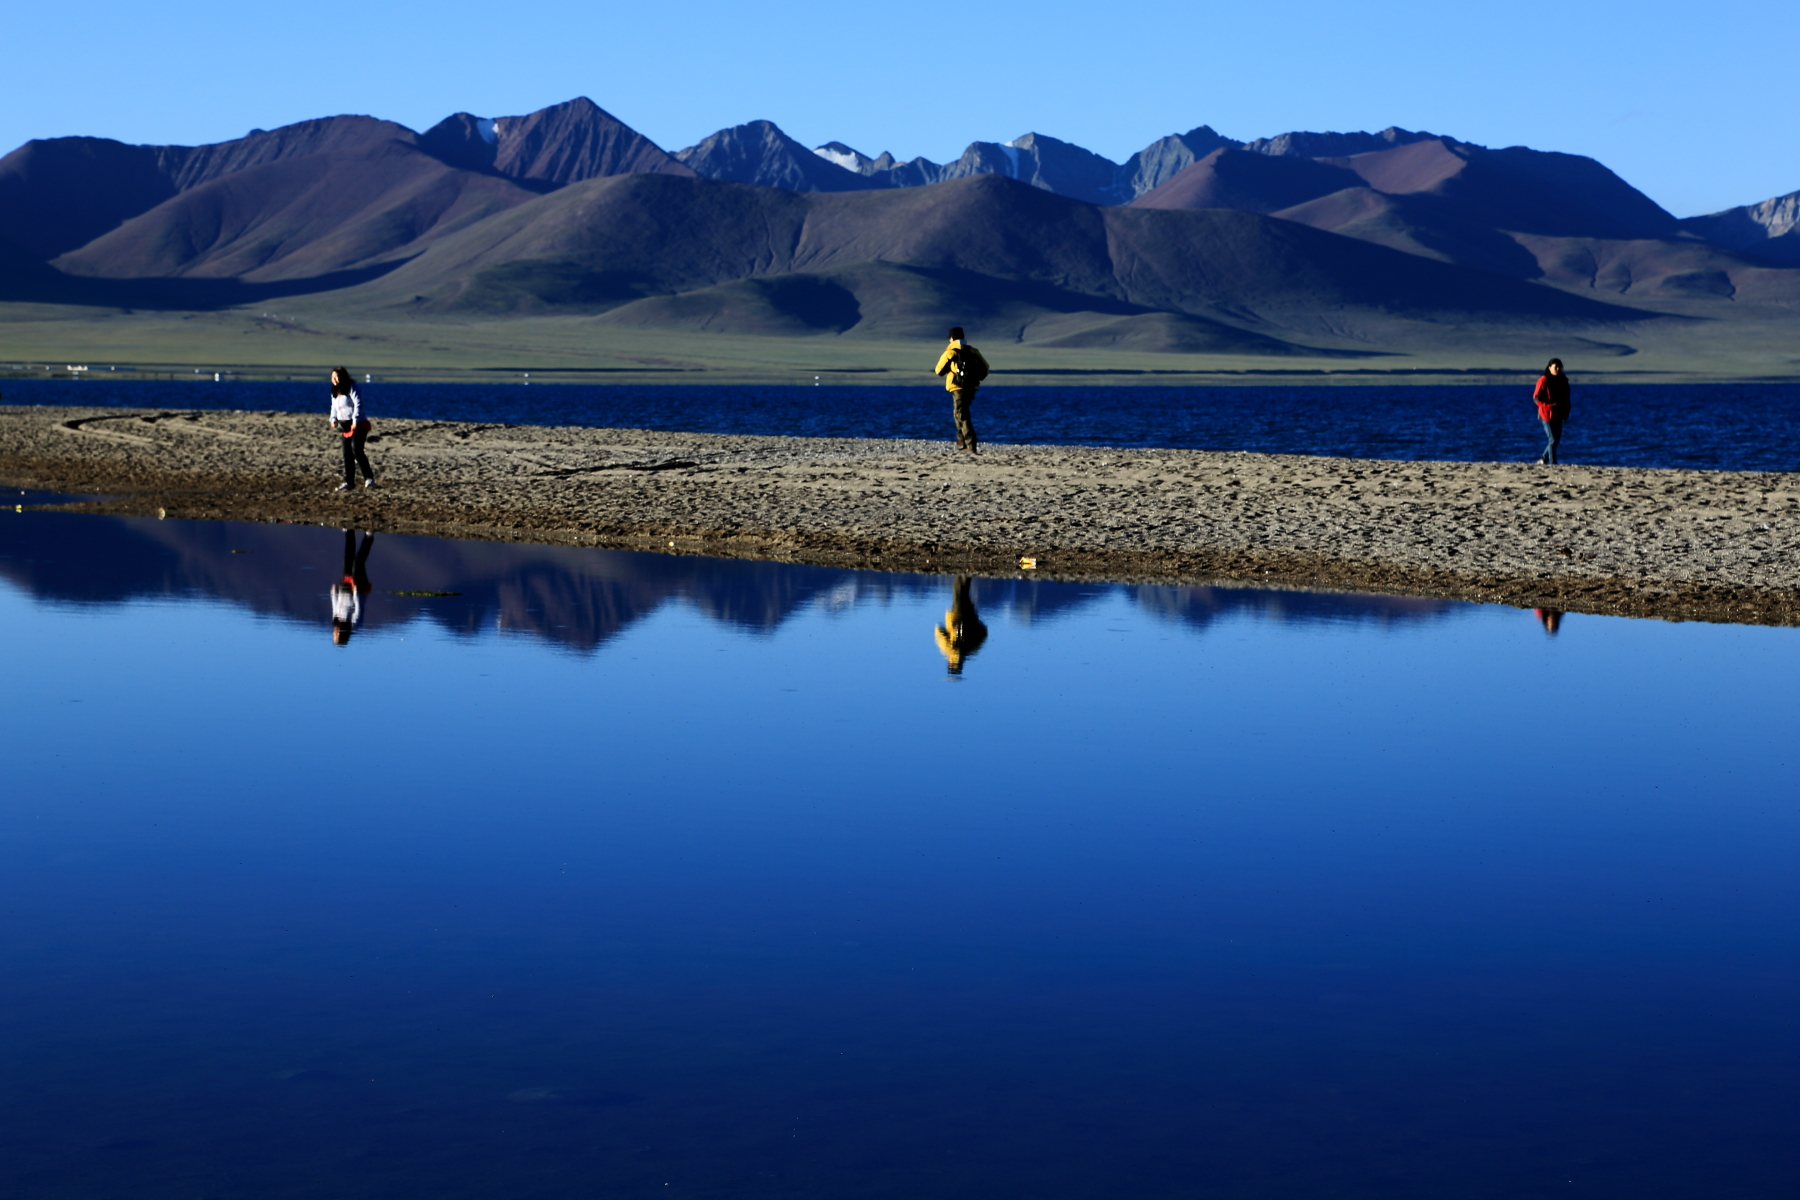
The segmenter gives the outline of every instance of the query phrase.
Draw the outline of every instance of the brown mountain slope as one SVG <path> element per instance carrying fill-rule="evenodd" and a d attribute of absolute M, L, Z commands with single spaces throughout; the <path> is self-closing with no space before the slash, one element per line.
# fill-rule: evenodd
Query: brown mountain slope
<path fill-rule="evenodd" d="M 85 297 L 81 282 L 60 273 L 34 255 L 23 250 L 4 237 L 0 237 L 0 301 L 53 302 L 79 303 Z"/>
<path fill-rule="evenodd" d="M 429 189 L 434 195 L 401 202 L 387 232 L 337 230 L 328 210 L 355 221 L 362 199 L 383 192 L 419 192 L 424 168 L 415 156 L 394 153 L 395 146 L 413 147 L 451 167 L 510 178 L 529 191 L 542 191 L 575 180 L 639 171 L 688 176 L 692 173 L 645 138 L 583 97 L 523 116 L 484 122 L 460 113 L 423 137 L 394 122 L 353 115 L 317 119 L 204 146 L 133 146 L 98 137 L 33 140 L 0 160 L 0 224 L 18 249 L 45 261 L 111 239 L 67 261 L 75 273 L 111 276 L 223 275 L 263 269 L 277 260 L 293 260 L 278 271 L 334 269 L 393 247 L 409 227 L 417 234 L 440 219 L 429 212 L 454 205 L 442 193 L 475 187 L 443 176 Z M 150 216 L 160 204 L 232 178 L 232 187 Z M 323 201 L 307 175 L 330 176 L 348 195 Z M 253 246 L 234 245 L 246 230 L 257 230 Z M 333 241 L 303 254 L 302 240 Z M 487 196 L 511 196 L 507 189 L 488 188 Z M 121 233 L 123 224 L 144 216 L 150 218 Z M 267 170 L 279 164 L 300 164 L 283 171 Z"/>
<path fill-rule="evenodd" d="M 423 241 L 533 198 L 535 194 L 509 181 L 449 167 L 398 136 L 347 149 L 341 143 L 315 155 L 284 158 L 237 170 L 181 193 L 54 262 L 71 275 L 135 278 L 161 277 L 232 278 L 255 282 L 316 276 L 370 264 L 393 254 L 416 253 Z"/>
<path fill-rule="evenodd" d="M 417 136 L 412 130 L 393 122 L 361 115 L 344 115 L 301 122 L 271 131 L 256 130 L 240 139 L 195 147 L 160 147 L 171 159 L 171 181 L 180 192 L 238 172 L 282 161 L 323 157 L 364 158 L 393 142 L 416 144 Z"/>
<path fill-rule="evenodd" d="M 1223 147 L 1187 167 L 1166 182 L 1131 201 L 1131 207 L 1159 209 L 1224 208 L 1268 214 L 1363 183 L 1351 169 L 1304 158 L 1272 156 Z"/>
<path fill-rule="evenodd" d="M 1800 289 L 1800 276 L 1762 269 L 1769 265 L 1700 241 L 1661 209 L 1594 160 L 1517 148 L 1493 151 L 1438 137 L 1425 137 L 1377 150 L 1332 159 L 1266 159 L 1242 150 L 1215 154 L 1137 201 L 1133 207 L 1222 208 L 1259 212 L 1430 260 L 1583 292 L 1608 292 L 1637 302 L 1750 299 L 1787 303 Z M 1257 161 L 1287 164 L 1290 174 L 1280 176 Z M 1279 207 L 1283 192 L 1295 202 Z"/>
<path fill-rule="evenodd" d="M 579 184 L 514 207 L 435 242 L 390 275 L 359 290 L 370 302 L 409 303 L 423 295 L 433 307 L 488 311 L 602 311 L 640 306 L 613 319 L 744 330 L 751 324 L 871 333 L 941 323 L 942 312 L 983 306 L 1023 330 L 1057 318 L 1072 337 L 1103 323 L 1161 312 L 1269 335 L 1330 335 L 1387 321 L 1594 324 L 1640 320 L 1643 314 L 1573 297 L 1551 289 L 1424 259 L 1263 216 L 1230 211 L 1099 208 L 998 177 L 978 176 L 919 189 L 804 195 L 715 181 L 628 176 Z M 784 283 L 730 288 L 725 285 L 780 277 Z M 1140 321 L 1119 336 L 1149 328 Z"/>
<path fill-rule="evenodd" d="M 452 304 L 465 288 L 480 288 L 483 271 L 525 263 L 561 263 L 597 276 L 636 280 L 650 292 L 668 293 L 764 275 L 826 270 L 879 261 L 953 269 L 1021 282 L 1038 280 L 1085 293 L 1118 296 L 1107 253 L 1102 210 L 998 177 L 979 176 L 924 188 L 855 193 L 801 194 L 726 182 L 638 175 L 583 182 L 533 200 L 451 236 L 396 272 L 387 287 L 425 293 Z"/>
<path fill-rule="evenodd" d="M 1538 279 L 1543 273 L 1534 255 L 1507 233 L 1411 195 L 1391 195 L 1358 185 L 1273 213 L 1281 218 L 1419 256 L 1521 279 Z"/>
<path fill-rule="evenodd" d="M 1199 316 L 1145 310 L 1125 302 L 1073 292 L 1042 284 L 1019 283 L 953 269 L 938 269 L 878 262 L 825 270 L 742 279 L 673 295 L 644 297 L 608 310 L 596 320 L 601 326 L 762 336 L 800 336 L 853 333 L 862 336 L 911 340 L 940 338 L 948 314 L 983 330 L 983 339 L 1073 348 L 1105 348 L 1260 355 L 1341 353 L 1303 348 L 1281 338 Z"/>
<path fill-rule="evenodd" d="M 130 146 L 110 139 L 73 137 L 30 141 L 0 159 L 0 228 L 18 250 L 42 261 L 77 248 L 175 194 L 176 188 L 159 147 Z"/>
<path fill-rule="evenodd" d="M 273 131 L 256 131 L 242 139 L 206 146 L 133 146 L 102 138 L 65 138 L 31 141 L 0 160 L 0 223 L 18 248 L 46 260 L 79 248 L 188 189 L 254 167 L 301 158 L 363 158 L 387 143 L 416 141 L 416 135 L 402 126 L 368 117 L 346 116 L 304 122 Z"/>
<path fill-rule="evenodd" d="M 1546 281 L 1571 289 L 1648 300 L 1714 299 L 1748 303 L 1800 304 L 1800 270 L 1770 266 L 1702 242 L 1652 239 L 1551 238 L 1520 234 L 1516 240 L 1536 257 Z"/>
<path fill-rule="evenodd" d="M 1780 303 L 1800 302 L 1800 271 L 1771 269 L 1770 265 L 1692 238 L 1615 239 L 1511 233 L 1482 225 L 1410 195 L 1390 196 L 1365 187 L 1345 190 L 1274 214 L 1284 219 L 1429 258 L 1584 292 L 1604 293 L 1644 301 L 1710 298 Z"/>
<path fill-rule="evenodd" d="M 1581 156 L 1537 151 L 1521 147 L 1492 150 L 1439 137 L 1431 137 L 1387 148 L 1335 158 L 1271 156 L 1244 150 L 1219 150 L 1134 202 L 1134 207 L 1179 208 L 1216 207 L 1275 213 L 1349 188 L 1366 187 L 1385 196 L 1410 198 L 1409 211 L 1430 222 L 1556 236 L 1623 238 L 1675 237 L 1680 233 L 1676 219 L 1599 163 Z"/>
<path fill-rule="evenodd" d="M 1555 290 L 1404 253 L 1265 216 L 1226 210 L 1163 211 L 1124 208 L 1106 210 L 1110 254 L 1127 299 L 1150 308 L 1197 313 L 1248 313 L 1290 329 L 1323 332 L 1359 324 L 1353 313 L 1435 323 L 1537 324 L 1634 320 L 1641 314 L 1562 294 Z"/>
<path fill-rule="evenodd" d="M 995 286 L 995 280 L 931 280 L 900 267 L 872 266 L 814 275 L 795 275 L 736 281 L 674 296 L 642 299 L 604 313 L 594 322 L 602 327 L 757 336 L 801 336 L 854 333 L 859 336 L 914 341 L 939 339 L 949 318 L 982 330 L 983 340 L 1041 345 L 1047 347 L 1270 356 L 1363 357 L 1363 352 L 1304 346 L 1270 335 L 1191 315 L 1140 311 L 1114 312 L 1104 305 L 1059 302 L 1047 307 L 1021 291 Z"/>
<path fill-rule="evenodd" d="M 1678 232 L 1674 218 L 1598 162 L 1581 156 L 1536 151 L 1521 147 L 1489 150 L 1440 137 L 1390 149 L 1323 161 L 1352 170 L 1375 190 L 1391 195 L 1408 195 L 1436 205 L 1457 218 L 1507 230 L 1554 236 L 1592 236 L 1618 238 L 1673 236 Z"/>

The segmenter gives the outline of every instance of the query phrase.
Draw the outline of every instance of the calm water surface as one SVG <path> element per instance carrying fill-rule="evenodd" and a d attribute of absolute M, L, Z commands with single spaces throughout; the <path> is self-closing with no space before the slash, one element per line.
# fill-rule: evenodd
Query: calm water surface
<path fill-rule="evenodd" d="M 1186 448 L 1413 460 L 1532 461 L 1545 439 L 1530 394 L 1536 371 L 1511 384 L 1192 387 L 1016 387 L 997 382 L 981 388 L 974 413 L 982 439 L 992 442 Z M 373 416 L 738 434 L 952 439 L 948 397 L 942 387 L 872 386 L 527 385 L 516 379 L 492 384 L 384 384 L 379 380 L 363 388 Z M 1565 461 L 1593 465 L 1775 471 L 1800 470 L 1800 384 L 1589 385 L 1576 370 L 1573 410 L 1561 452 Z M 323 383 L 204 382 L 0 380 L 0 403 L 325 412 Z"/>
<path fill-rule="evenodd" d="M 972 580 L 929 577 L 380 535 L 371 544 L 333 529 L 78 517 L 0 513 L 6 769 L 0 831 L 0 1195 L 27 1197 L 1445 1197 L 1790 1197 L 1800 1172 L 1800 886 L 1798 631 L 1567 617 L 1553 637 L 1532 612 L 1445 602 L 1321 594 Z M 334 646 L 332 586 L 355 593 L 356 623 Z"/>

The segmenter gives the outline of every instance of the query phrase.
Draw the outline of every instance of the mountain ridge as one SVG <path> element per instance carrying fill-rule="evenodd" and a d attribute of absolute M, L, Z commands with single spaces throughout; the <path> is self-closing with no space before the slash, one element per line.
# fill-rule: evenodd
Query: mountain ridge
<path fill-rule="evenodd" d="M 1682 228 L 1695 233 L 1707 240 L 1771 265 L 1792 267 L 1800 266 L 1800 190 L 1750 205 L 1741 206 L 1680 221 Z"/>
<path fill-rule="evenodd" d="M 1463 326 L 1617 326 L 1750 304 L 1800 305 L 1800 194 L 1680 221 L 1594 159 L 1521 147 L 1491 148 L 1394 126 L 1376 133 L 1288 133 L 1245 143 L 1203 125 L 1157 140 L 1121 164 L 1042 133 L 971 145 L 952 163 L 870 157 L 839 141 L 810 149 L 765 119 L 730 127 L 672 154 L 583 96 L 518 117 L 453 114 L 422 133 L 368 115 L 325 117 L 202 147 L 131 146 L 101 138 L 35 139 L 0 160 L 0 297 L 105 304 L 233 304 L 260 295 L 339 291 L 352 303 L 400 312 L 573 313 L 610 326 L 797 336 L 913 336 L 970 313 L 1006 336 L 1047 345 L 1252 354 L 1363 353 Z"/>
<path fill-rule="evenodd" d="M 767 304 L 769 321 L 794 332 L 811 322 L 811 332 L 917 335 L 940 324 L 941 302 L 980 310 L 1018 335 L 1055 315 L 1069 336 L 1120 319 L 1172 317 L 1276 344 L 1395 321 L 1436 323 L 1476 315 L 1491 321 L 1607 324 L 1642 321 L 1647 314 L 1512 280 L 1492 278 L 1272 218 L 1223 210 L 1162 211 L 1089 205 L 1008 179 L 980 175 L 920 189 L 884 189 L 851 193 L 794 193 L 725 182 L 636 175 L 589 181 L 532 201 L 441 241 L 367 289 L 371 296 L 425 295 L 445 311 L 524 312 L 579 311 L 610 315 L 640 304 L 699 329 L 744 319 L 745 305 Z M 690 231 L 676 244 L 655 236 L 658 226 Z M 687 295 L 677 315 L 667 298 Z"/>
<path fill-rule="evenodd" d="M 674 157 L 698 176 L 797 191 L 852 191 L 877 186 L 871 179 L 807 148 L 767 120 L 758 120 L 719 131 L 693 146 L 677 152 Z"/>

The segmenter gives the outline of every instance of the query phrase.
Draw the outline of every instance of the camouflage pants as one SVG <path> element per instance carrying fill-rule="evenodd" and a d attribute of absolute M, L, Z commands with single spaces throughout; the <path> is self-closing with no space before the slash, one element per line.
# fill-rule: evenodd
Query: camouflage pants
<path fill-rule="evenodd" d="M 977 435 L 971 417 L 971 404 L 977 390 L 976 388 L 952 390 L 953 414 L 957 431 L 957 449 L 975 451 L 977 447 Z"/>

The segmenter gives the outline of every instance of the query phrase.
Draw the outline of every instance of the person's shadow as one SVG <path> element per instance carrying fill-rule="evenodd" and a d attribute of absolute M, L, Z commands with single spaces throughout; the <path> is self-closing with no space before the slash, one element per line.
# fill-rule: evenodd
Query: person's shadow
<path fill-rule="evenodd" d="M 935 629 L 937 646 L 948 662 L 950 676 L 961 676 L 964 662 L 979 650 L 989 634 L 970 596 L 970 579 L 966 576 L 957 576 L 954 581 L 951 605 L 945 614 L 943 623 Z"/>
<path fill-rule="evenodd" d="M 366 568 L 374 540 L 373 533 L 365 532 L 359 550 L 355 531 L 345 529 L 344 536 L 342 579 L 331 587 L 332 617 L 331 625 L 333 644 L 339 646 L 346 645 L 360 623 L 362 615 L 362 599 L 372 590 Z"/>

